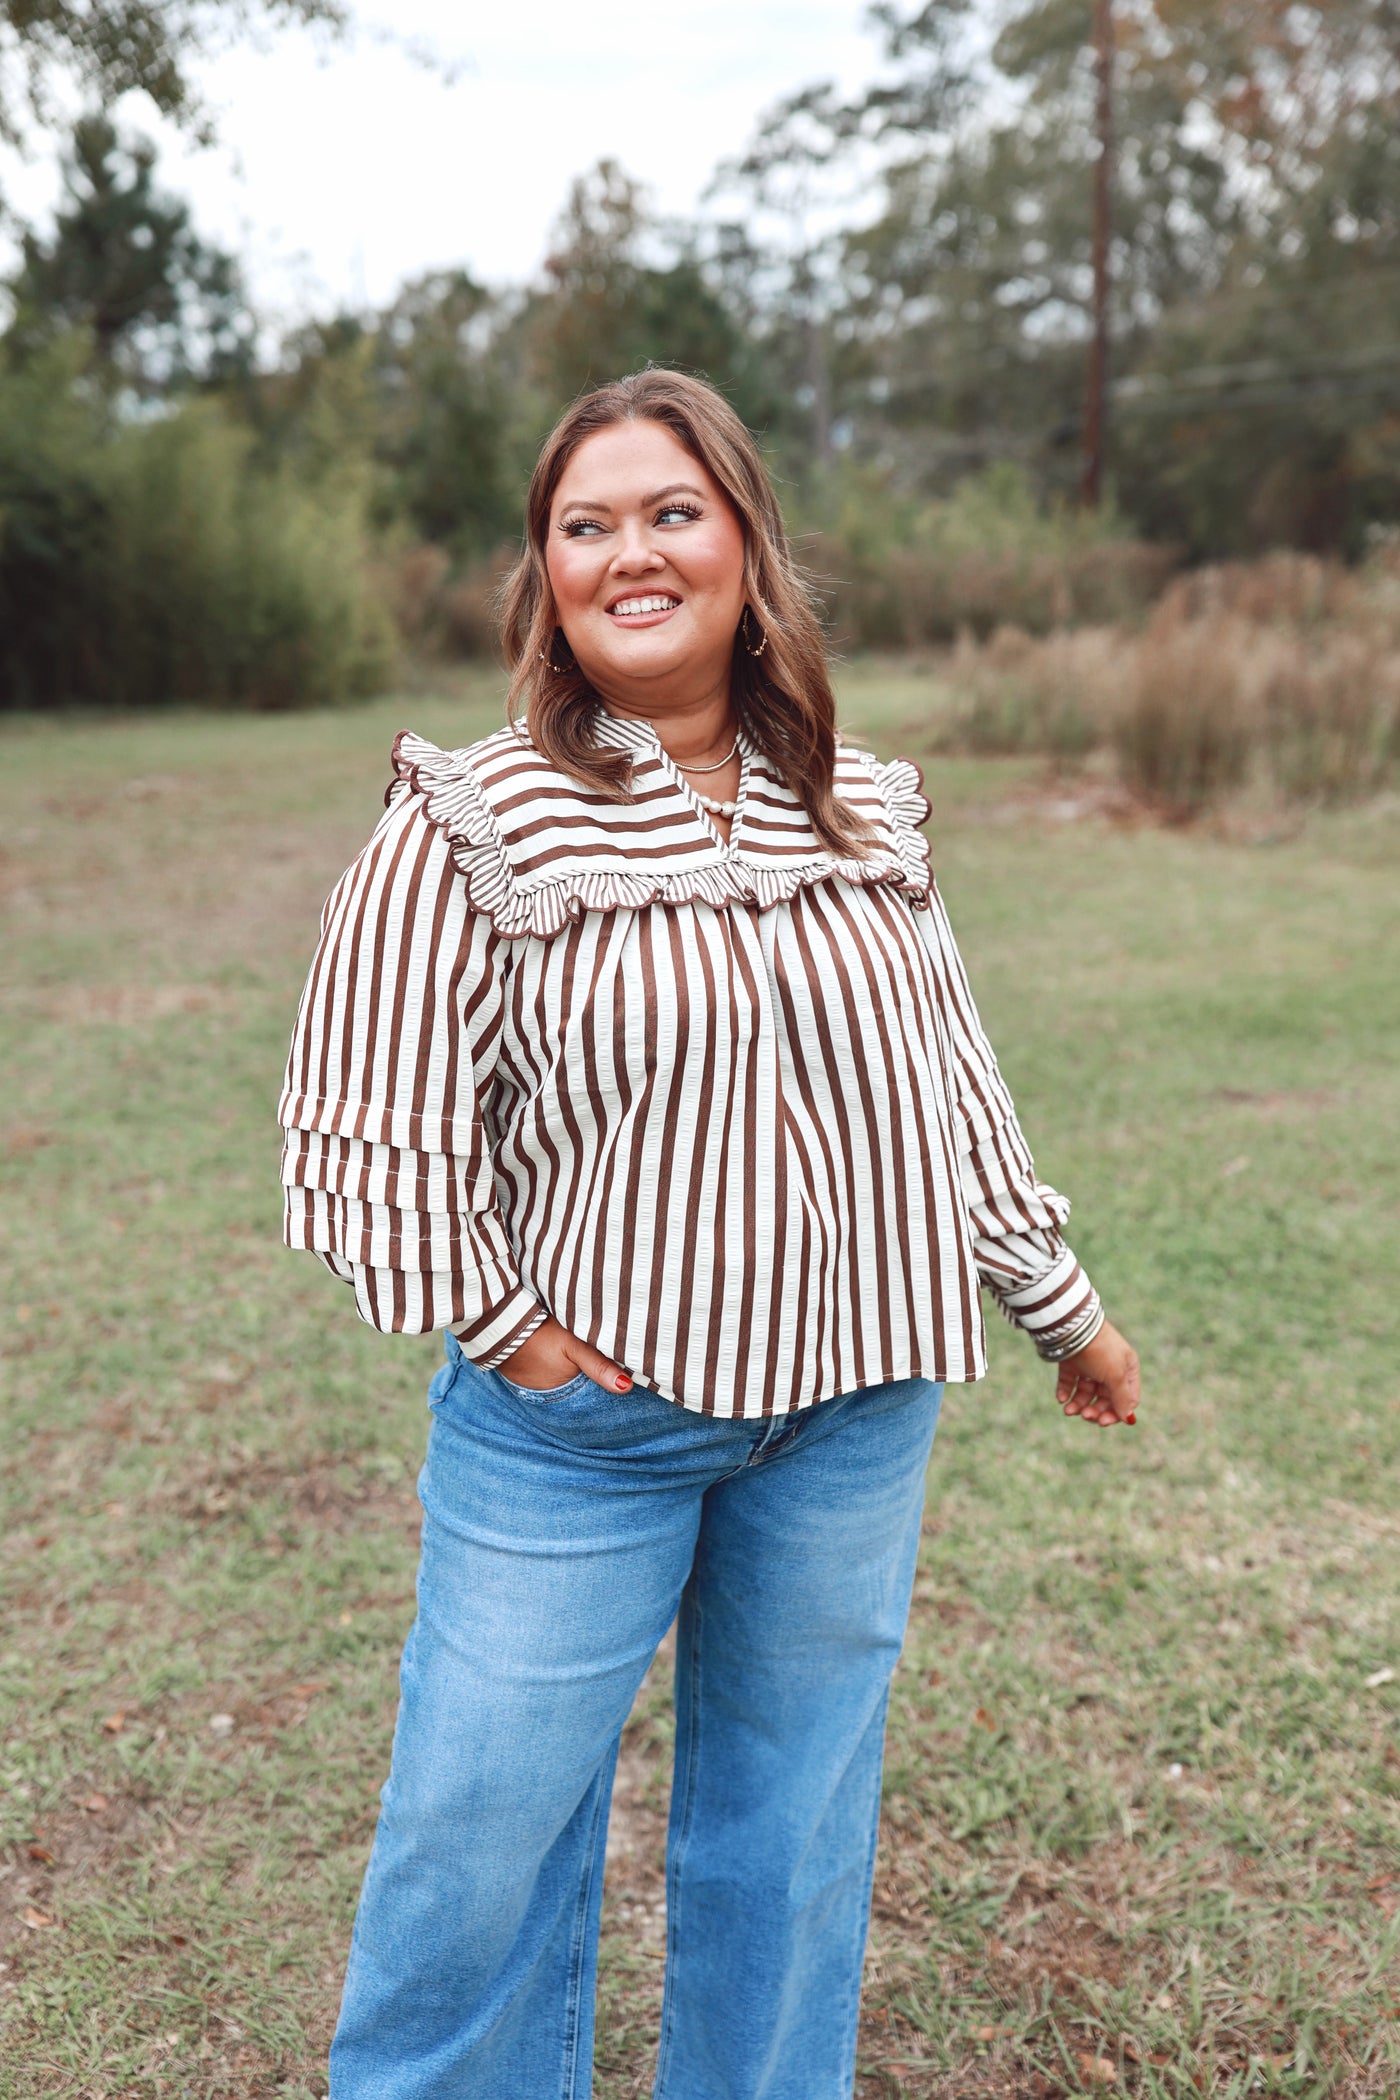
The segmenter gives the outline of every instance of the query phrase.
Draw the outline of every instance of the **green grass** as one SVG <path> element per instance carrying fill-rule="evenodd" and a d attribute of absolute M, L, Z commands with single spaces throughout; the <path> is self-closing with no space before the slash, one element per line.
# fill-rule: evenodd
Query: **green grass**
<path fill-rule="evenodd" d="M 933 763 L 935 862 L 1043 1171 L 1075 1195 L 1074 1240 L 1145 1359 L 1140 1428 L 1107 1436 L 1061 1421 L 1046 1370 L 999 1325 L 987 1385 L 950 1394 L 931 1478 L 925 1561 L 896 1691 L 860 2085 L 863 2100 L 1130 2093 L 1386 2100 L 1400 2091 L 1400 1673 L 1396 1620 L 1400 1385 L 1396 1364 L 1400 813 L 1382 804 L 1272 844 L 1055 818 L 1025 763 Z M 462 742 L 499 719 L 494 682 L 465 679 L 456 692 L 333 715 L 7 726 L 0 738 L 0 1246 L 5 1264 L 0 1641 L 0 2093 L 5 2100 L 322 2095 L 325 2049 L 393 1715 L 397 1650 L 411 1618 L 417 1469 L 436 1342 L 376 1338 L 315 1264 L 280 1250 L 273 1099 L 321 897 L 374 821 L 395 726 Z M 628 1728 L 609 1898 L 598 2087 L 602 2100 L 648 2092 L 669 1722 L 663 1657 Z M 927 744 L 935 690 L 911 673 L 848 670 L 844 712 L 887 752 Z"/>

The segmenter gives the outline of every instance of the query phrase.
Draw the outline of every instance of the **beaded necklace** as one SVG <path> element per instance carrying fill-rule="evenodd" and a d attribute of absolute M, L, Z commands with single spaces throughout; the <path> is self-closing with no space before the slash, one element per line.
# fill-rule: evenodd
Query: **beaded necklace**
<path fill-rule="evenodd" d="M 720 770 L 729 763 L 739 749 L 738 735 L 728 752 L 718 761 L 710 765 L 698 766 L 683 765 L 675 761 L 678 771 L 687 775 L 692 773 L 707 774 Z M 710 798 L 692 789 L 703 808 L 714 814 L 732 816 L 737 813 L 738 805 L 737 801 Z"/>

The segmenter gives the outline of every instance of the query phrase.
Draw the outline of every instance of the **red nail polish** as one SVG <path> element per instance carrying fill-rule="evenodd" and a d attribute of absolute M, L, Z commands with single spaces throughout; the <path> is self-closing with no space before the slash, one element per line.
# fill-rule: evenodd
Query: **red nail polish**
<path fill-rule="evenodd" d="M 630 1390 L 632 1383 L 632 1379 L 624 1374 L 619 1376 L 616 1381 L 616 1386 L 619 1391 L 625 1391 Z"/>
<path fill-rule="evenodd" d="M 1136 1417 L 1135 1413 L 1131 1413 L 1124 1419 L 1127 1425 L 1132 1426 L 1136 1426 Z"/>

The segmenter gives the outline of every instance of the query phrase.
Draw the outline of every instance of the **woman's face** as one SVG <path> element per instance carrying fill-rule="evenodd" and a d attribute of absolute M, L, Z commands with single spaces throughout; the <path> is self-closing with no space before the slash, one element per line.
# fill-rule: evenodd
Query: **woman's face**
<path fill-rule="evenodd" d="M 660 423 L 641 420 L 616 424 L 590 437 L 574 452 L 555 492 L 549 523 L 547 569 L 562 630 L 583 672 L 604 697 L 647 713 L 728 685 L 734 637 L 744 606 L 744 532 L 737 512 L 707 471 Z"/>

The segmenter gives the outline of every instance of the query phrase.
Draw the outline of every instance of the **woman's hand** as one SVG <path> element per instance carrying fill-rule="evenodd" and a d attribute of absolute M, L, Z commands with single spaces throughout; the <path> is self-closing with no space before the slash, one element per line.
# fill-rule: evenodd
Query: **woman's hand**
<path fill-rule="evenodd" d="M 1141 1392 L 1140 1364 L 1135 1350 L 1107 1320 L 1087 1347 L 1059 1363 L 1056 1398 L 1067 1416 L 1076 1416 L 1101 1426 L 1135 1422 L 1135 1413 Z"/>
<path fill-rule="evenodd" d="M 630 1390 L 633 1381 L 627 1373 L 550 1316 L 499 1368 L 509 1381 L 523 1387 L 544 1391 L 568 1384 L 579 1372 L 608 1389 L 624 1392 Z"/>

